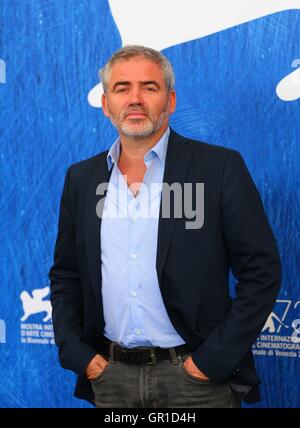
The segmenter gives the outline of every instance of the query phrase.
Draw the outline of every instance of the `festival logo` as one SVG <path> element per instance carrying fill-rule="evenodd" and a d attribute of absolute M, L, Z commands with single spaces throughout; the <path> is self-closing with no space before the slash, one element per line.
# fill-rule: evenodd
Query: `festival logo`
<path fill-rule="evenodd" d="M 300 317 L 297 311 L 300 306 L 300 301 L 293 302 L 292 300 L 277 300 L 275 307 L 269 316 L 262 330 L 261 334 L 256 342 L 253 346 L 253 355 L 265 356 L 288 357 L 296 358 L 300 357 Z"/>
<path fill-rule="evenodd" d="M 49 294 L 50 288 L 47 286 L 43 288 L 33 290 L 32 295 L 26 291 L 22 291 L 20 294 L 20 299 L 22 303 L 23 311 L 23 315 L 21 318 L 21 342 L 25 344 L 37 344 L 42 345 L 54 344 L 53 326 L 50 322 L 52 317 L 52 309 L 50 300 L 44 300 Z M 31 317 L 33 322 L 29 323 L 25 322 Z M 43 315 L 42 324 L 39 319 Z"/>
<path fill-rule="evenodd" d="M 295 69 L 289 74 L 282 79 L 278 84 L 276 88 L 276 92 L 279 98 L 284 101 L 292 101 L 296 100 L 300 98 L 300 59 L 294 59 L 292 62 L 291 67 Z"/>
<path fill-rule="evenodd" d="M 24 314 L 20 321 L 26 321 L 31 315 L 39 313 L 46 313 L 45 317 L 43 318 L 43 322 L 47 322 L 51 319 L 52 309 L 51 304 L 49 300 L 43 300 L 49 293 L 50 290 L 49 287 L 46 287 L 42 289 L 37 289 L 32 292 L 32 296 L 26 291 L 21 292 L 20 297 L 22 302 Z"/>

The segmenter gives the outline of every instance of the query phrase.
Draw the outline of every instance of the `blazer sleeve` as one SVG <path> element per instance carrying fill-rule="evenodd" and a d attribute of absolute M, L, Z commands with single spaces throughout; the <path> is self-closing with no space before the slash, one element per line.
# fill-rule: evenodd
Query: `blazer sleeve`
<path fill-rule="evenodd" d="M 211 333 L 206 341 L 192 353 L 193 361 L 208 377 L 217 382 L 225 381 L 233 374 L 239 371 L 239 363 L 246 355 L 259 335 L 276 301 L 281 281 L 281 266 L 279 254 L 274 237 L 264 211 L 262 201 L 243 160 L 239 153 L 235 151 L 230 151 L 224 168 L 222 198 L 222 212 L 223 232 L 231 269 L 237 281 L 236 288 L 236 296 L 233 300 L 231 308 L 226 317 Z"/>
<path fill-rule="evenodd" d="M 54 263 L 49 272 L 51 296 L 53 328 L 54 328 L 55 341 L 59 349 L 59 356 L 62 367 L 69 369 L 80 375 L 84 376 L 87 363 L 98 353 L 81 340 L 82 330 L 82 301 L 81 282 L 76 261 L 76 242 L 75 231 L 70 200 L 71 188 L 70 180 L 72 166 L 67 170 L 60 206 L 58 233 L 54 253 Z"/>

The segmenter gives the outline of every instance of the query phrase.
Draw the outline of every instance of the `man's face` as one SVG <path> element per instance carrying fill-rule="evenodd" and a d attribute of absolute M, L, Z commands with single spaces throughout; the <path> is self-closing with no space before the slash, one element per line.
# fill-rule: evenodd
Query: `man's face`
<path fill-rule="evenodd" d="M 129 138 L 142 139 L 153 135 L 166 128 L 168 124 L 170 114 L 174 112 L 176 103 L 175 91 L 168 92 L 162 71 L 159 65 L 154 62 L 143 58 L 138 57 L 127 60 L 123 60 L 113 65 L 109 78 L 107 93 L 102 96 L 102 105 L 104 114 L 109 118 L 120 133 Z"/>

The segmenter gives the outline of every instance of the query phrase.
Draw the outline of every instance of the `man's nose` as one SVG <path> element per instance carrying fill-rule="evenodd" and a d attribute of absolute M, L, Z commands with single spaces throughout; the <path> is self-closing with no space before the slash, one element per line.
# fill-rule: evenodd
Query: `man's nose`
<path fill-rule="evenodd" d="M 132 90 L 130 92 L 129 103 L 131 106 L 134 105 L 142 105 L 143 103 L 142 93 L 140 89 L 141 88 L 132 88 Z"/>

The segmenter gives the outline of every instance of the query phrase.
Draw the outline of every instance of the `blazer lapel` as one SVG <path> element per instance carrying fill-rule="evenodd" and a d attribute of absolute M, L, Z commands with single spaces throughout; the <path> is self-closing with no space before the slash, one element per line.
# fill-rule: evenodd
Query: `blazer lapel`
<path fill-rule="evenodd" d="M 88 260 L 89 270 L 96 299 L 97 304 L 100 304 L 101 296 L 101 256 L 100 252 L 101 246 L 101 237 L 100 233 L 101 223 L 101 217 L 97 216 L 96 209 L 98 203 L 102 200 L 101 206 L 103 204 L 106 193 L 99 195 L 96 194 L 96 190 L 99 185 L 100 184 L 109 182 L 110 176 L 112 170 L 108 170 L 106 158 L 108 152 L 104 152 L 99 157 L 93 172 L 91 174 L 91 178 L 86 190 L 87 194 L 86 198 L 85 217 L 85 229 L 86 249 Z"/>
<path fill-rule="evenodd" d="M 166 156 L 165 170 L 164 174 L 163 183 L 170 185 L 173 183 L 179 183 L 183 187 L 188 170 L 189 165 L 192 155 L 193 149 L 192 145 L 188 144 L 188 141 L 171 130 Z M 160 287 L 161 285 L 161 276 L 166 258 L 175 222 L 175 218 L 172 214 L 173 209 L 170 210 L 171 214 L 170 218 L 162 218 L 162 200 L 166 195 L 167 189 L 163 186 L 160 208 L 158 231 L 158 238 L 157 251 L 156 266 Z"/>

